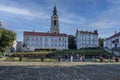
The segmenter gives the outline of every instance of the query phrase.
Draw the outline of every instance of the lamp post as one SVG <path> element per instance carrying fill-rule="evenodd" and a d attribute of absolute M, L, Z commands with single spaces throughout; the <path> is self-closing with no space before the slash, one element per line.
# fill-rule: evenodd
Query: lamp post
<path fill-rule="evenodd" d="M 114 55 L 114 46 L 112 49 L 112 55 Z"/>
<path fill-rule="evenodd" d="M 88 46 L 87 44 L 86 52 L 88 55 Z"/>

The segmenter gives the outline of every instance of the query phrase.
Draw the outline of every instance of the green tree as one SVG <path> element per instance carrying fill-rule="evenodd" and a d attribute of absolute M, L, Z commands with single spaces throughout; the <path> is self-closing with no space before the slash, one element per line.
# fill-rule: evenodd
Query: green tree
<path fill-rule="evenodd" d="M 68 45 L 69 49 L 76 49 L 75 37 L 72 35 L 68 35 Z"/>
<path fill-rule="evenodd" d="M 16 38 L 16 35 L 13 31 L 4 29 L 2 28 L 0 28 L 0 52 L 4 53 L 3 52 L 7 49 L 5 48 L 12 46 L 13 42 Z"/>
<path fill-rule="evenodd" d="M 99 47 L 103 48 L 104 44 L 104 39 L 100 38 L 99 39 Z"/>

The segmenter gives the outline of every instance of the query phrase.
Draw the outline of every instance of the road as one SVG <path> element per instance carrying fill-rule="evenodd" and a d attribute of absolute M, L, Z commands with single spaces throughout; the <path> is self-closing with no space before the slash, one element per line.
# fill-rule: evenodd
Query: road
<path fill-rule="evenodd" d="M 30 62 L 0 62 L 0 80 L 120 80 L 120 63 L 100 63 L 78 62 L 71 62 L 73 63 L 67 62 L 48 62 Z"/>

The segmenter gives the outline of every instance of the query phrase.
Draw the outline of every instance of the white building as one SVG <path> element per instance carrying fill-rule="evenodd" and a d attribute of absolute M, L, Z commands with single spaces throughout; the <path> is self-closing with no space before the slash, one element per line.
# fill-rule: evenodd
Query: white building
<path fill-rule="evenodd" d="M 94 32 L 82 31 L 80 31 L 76 30 L 76 39 L 77 49 L 86 48 L 91 48 L 98 47 L 98 34 L 97 30 L 94 30 Z"/>
<path fill-rule="evenodd" d="M 58 18 L 56 6 L 54 6 L 53 15 L 51 17 L 51 22 L 50 33 L 48 32 L 49 33 L 43 32 L 31 32 L 25 31 L 24 34 L 24 44 L 27 51 L 34 51 L 36 49 L 60 49 L 58 50 L 68 49 L 68 38 L 67 34 L 62 34 L 60 33 L 59 24 L 59 18 Z"/>
<path fill-rule="evenodd" d="M 17 41 L 15 40 L 14 39 L 13 44 L 10 49 L 11 53 L 12 52 L 16 51 Z"/>
<path fill-rule="evenodd" d="M 48 33 L 38 32 L 24 32 L 24 42 L 27 48 L 27 50 L 34 51 L 36 49 L 60 49 L 58 50 L 68 49 L 68 38 L 66 34 L 59 34 L 55 33 L 57 34 L 52 33 Z"/>
<path fill-rule="evenodd" d="M 120 32 L 117 33 L 117 31 L 115 34 L 110 37 L 105 39 L 104 42 L 104 47 L 108 48 L 109 49 L 116 48 L 120 48 Z"/>
<path fill-rule="evenodd" d="M 24 46 L 22 41 L 18 42 L 17 41 L 16 51 L 18 52 L 22 52 L 23 50 L 23 46 Z"/>

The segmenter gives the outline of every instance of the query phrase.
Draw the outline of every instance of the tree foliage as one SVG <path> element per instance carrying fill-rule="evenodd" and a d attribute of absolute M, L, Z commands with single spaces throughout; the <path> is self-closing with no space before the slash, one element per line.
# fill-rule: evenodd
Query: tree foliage
<path fill-rule="evenodd" d="M 104 44 L 104 39 L 100 38 L 99 39 L 99 47 L 103 48 Z"/>
<path fill-rule="evenodd" d="M 75 38 L 73 35 L 69 35 L 68 38 L 68 45 L 69 49 L 76 49 L 76 45 Z"/>
<path fill-rule="evenodd" d="M 13 31 L 4 29 L 2 28 L 0 28 L 0 52 L 4 53 L 3 52 L 7 49 L 5 48 L 12 46 L 13 42 L 16 38 L 16 35 Z"/>

